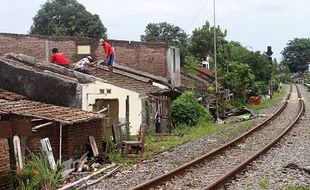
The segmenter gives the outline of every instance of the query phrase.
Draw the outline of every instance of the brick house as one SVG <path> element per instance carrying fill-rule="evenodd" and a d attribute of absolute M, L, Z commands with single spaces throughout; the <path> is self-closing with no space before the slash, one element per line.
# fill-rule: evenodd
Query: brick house
<path fill-rule="evenodd" d="M 27 150 L 34 152 L 39 152 L 41 146 L 40 139 L 49 138 L 55 159 L 57 160 L 61 157 L 63 161 L 73 158 L 77 158 L 87 151 L 88 137 L 93 136 L 97 143 L 99 152 L 102 152 L 102 132 L 101 128 L 103 115 L 95 113 L 69 108 L 36 102 L 24 99 L 25 97 L 10 92 L 0 91 L 0 117 L 1 115 L 0 126 L 1 130 L 0 135 L 0 187 L 5 187 L 9 183 L 4 179 L 8 179 L 10 175 L 10 171 L 14 170 L 15 166 L 14 160 L 14 156 L 10 156 L 14 150 L 12 146 L 12 137 L 17 134 L 21 140 L 21 149 L 23 158 L 27 154 Z M 35 131 L 32 129 L 37 128 Z"/>
<path fill-rule="evenodd" d="M 113 47 L 116 53 L 115 62 L 121 65 L 136 69 L 136 70 L 148 73 L 165 78 L 172 86 L 177 87 L 181 85 L 180 72 L 180 50 L 165 43 L 155 42 L 157 43 L 116 40 L 107 40 Z M 56 47 L 67 56 L 71 64 L 88 55 L 90 55 L 97 60 L 102 59 L 103 51 L 102 47 L 99 44 L 97 39 L 70 37 L 57 37 L 19 34 L 0 33 L 0 55 L 11 52 L 20 53 L 31 56 L 43 63 L 49 63 L 52 48 Z"/>

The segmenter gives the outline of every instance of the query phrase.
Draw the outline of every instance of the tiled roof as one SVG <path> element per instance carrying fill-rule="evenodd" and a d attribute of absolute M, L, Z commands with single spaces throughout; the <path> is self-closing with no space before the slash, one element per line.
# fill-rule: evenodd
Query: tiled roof
<path fill-rule="evenodd" d="M 143 82 L 142 80 L 138 80 L 131 77 L 113 72 L 114 73 L 110 75 L 109 71 L 107 70 L 101 66 L 100 65 L 97 69 L 95 66 L 87 66 L 87 67 L 91 72 L 92 75 L 99 78 L 104 79 L 108 81 L 114 85 L 117 86 L 135 91 L 143 94 L 154 93 L 164 90 L 160 88 L 152 85 L 151 82 Z"/>
<path fill-rule="evenodd" d="M 204 67 L 198 67 L 197 70 L 209 76 L 209 77 L 213 77 L 213 73 L 208 69 Z"/>
<path fill-rule="evenodd" d="M 72 124 L 77 123 L 84 122 L 95 119 L 103 118 L 103 115 L 91 112 L 84 111 L 65 107 L 57 106 L 49 104 L 41 103 L 33 101 L 25 100 L 23 96 L 14 93 L 8 92 L 0 92 L 0 113 L 13 114 L 31 117 L 49 120 L 59 122 L 63 124 Z"/>
<path fill-rule="evenodd" d="M 155 93 L 162 91 L 164 89 L 152 85 L 152 80 L 142 76 L 138 76 L 132 73 L 128 73 L 120 71 L 116 71 L 110 76 L 108 71 L 104 67 L 100 66 L 97 68 L 93 66 L 87 66 L 93 76 L 103 79 L 107 82 L 116 86 L 134 91 L 142 94 Z M 57 73 L 53 71 L 46 71 L 53 68 L 53 65 L 49 65 L 48 67 L 44 68 L 39 68 L 41 64 L 33 65 L 25 64 L 18 60 L 14 60 L 5 58 L 0 56 L 0 60 L 7 62 L 16 66 L 17 67 L 21 67 L 30 70 L 43 73 L 47 75 L 52 75 L 63 80 L 68 80 L 78 82 L 74 79 L 78 77 L 74 76 L 67 76 L 69 73 L 73 75 L 73 70 L 63 68 L 63 70 L 67 70 L 67 73 L 61 73 L 58 68 Z M 14 58 L 14 54 L 10 56 Z"/>

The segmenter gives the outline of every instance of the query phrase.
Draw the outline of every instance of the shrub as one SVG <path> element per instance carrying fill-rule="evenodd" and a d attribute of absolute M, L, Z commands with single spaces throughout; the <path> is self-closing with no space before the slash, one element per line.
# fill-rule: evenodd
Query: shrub
<path fill-rule="evenodd" d="M 188 92 L 183 94 L 175 100 L 172 104 L 172 120 L 175 125 L 176 126 L 185 125 L 183 124 L 190 126 L 195 126 L 199 121 L 208 122 L 212 121 L 213 119 L 211 115 L 208 110 L 201 105 L 199 103 L 192 92 Z"/>
<path fill-rule="evenodd" d="M 22 190 L 35 189 L 56 189 L 61 180 L 61 175 L 59 172 L 51 170 L 50 168 L 47 158 L 44 154 L 31 154 L 29 160 L 28 159 L 25 166 L 18 177 L 19 179 L 19 185 L 20 185 L 18 189 Z"/>

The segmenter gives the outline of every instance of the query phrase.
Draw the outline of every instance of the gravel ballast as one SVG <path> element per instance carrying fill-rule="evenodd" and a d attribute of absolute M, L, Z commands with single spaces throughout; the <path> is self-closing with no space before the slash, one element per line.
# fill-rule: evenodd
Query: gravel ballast
<path fill-rule="evenodd" d="M 95 185 L 88 187 L 88 189 L 112 189 L 118 190 L 129 189 L 149 179 L 153 178 L 169 171 L 184 163 L 204 154 L 221 145 L 228 141 L 227 138 L 225 141 L 217 139 L 222 139 L 221 137 L 221 133 L 207 137 L 201 138 L 197 140 L 186 143 L 166 152 L 164 152 L 156 156 L 149 160 L 146 160 L 139 164 L 133 167 L 129 168 L 124 168 L 114 176 L 108 179 L 106 179 Z M 280 105 L 276 105 L 262 110 L 260 112 L 268 116 Z M 265 118 L 259 117 L 254 120 L 257 122 L 261 121 Z M 233 137 L 228 138 L 232 140 Z"/>

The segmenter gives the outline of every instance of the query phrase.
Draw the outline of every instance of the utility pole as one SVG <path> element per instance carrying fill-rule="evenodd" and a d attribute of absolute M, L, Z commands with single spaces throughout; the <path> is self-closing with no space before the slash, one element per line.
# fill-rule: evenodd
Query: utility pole
<path fill-rule="evenodd" d="M 216 118 L 218 122 L 219 116 L 218 99 L 218 84 L 217 67 L 217 51 L 216 53 L 217 48 L 216 39 L 217 41 L 216 36 L 216 14 L 215 9 L 216 11 L 215 4 L 215 0 L 213 1 L 214 21 L 214 29 L 213 27 L 214 33 L 214 55 L 215 71 L 215 83 L 216 99 Z"/>

